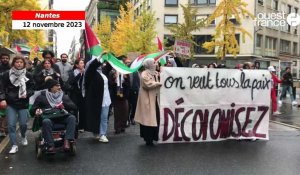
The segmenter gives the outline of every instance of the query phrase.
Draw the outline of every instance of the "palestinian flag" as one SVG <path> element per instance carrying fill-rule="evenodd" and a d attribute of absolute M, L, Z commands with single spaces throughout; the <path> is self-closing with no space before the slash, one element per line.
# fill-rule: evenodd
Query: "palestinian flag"
<path fill-rule="evenodd" d="M 87 53 L 91 56 L 92 59 L 99 57 L 103 51 L 103 48 L 101 47 L 99 42 L 96 36 L 87 22 L 85 22 L 85 41 L 86 49 Z"/>
<path fill-rule="evenodd" d="M 137 57 L 131 65 L 130 69 L 139 69 L 142 65 L 143 61 L 146 59 L 154 59 L 155 62 L 160 62 L 160 59 L 161 61 L 163 57 L 169 53 L 170 52 L 165 51 L 161 51 L 161 52 L 154 53 L 141 55 L 142 56 Z"/>
<path fill-rule="evenodd" d="M 35 52 L 43 52 L 43 48 L 42 48 L 38 46 L 37 45 L 34 49 Z"/>
<path fill-rule="evenodd" d="M 144 54 L 142 55 L 141 55 L 134 60 L 131 64 L 130 68 L 132 69 L 139 68 L 141 67 L 144 60 L 147 55 L 148 54 Z"/>
<path fill-rule="evenodd" d="M 158 49 L 160 51 L 164 51 L 163 45 L 159 37 L 157 37 Z"/>
<path fill-rule="evenodd" d="M 19 52 L 30 52 L 31 48 L 26 45 L 22 44 L 17 44 L 16 46 L 16 50 Z"/>
<path fill-rule="evenodd" d="M 121 61 L 117 59 L 114 55 L 110 53 L 106 54 L 103 55 L 100 61 L 102 61 L 100 62 L 106 61 L 117 71 L 123 74 L 129 74 L 135 72 L 142 66 L 142 61 L 145 59 L 150 59 L 148 58 L 157 59 L 166 54 L 168 52 L 162 51 L 164 52 L 159 52 L 141 56 L 138 60 L 136 64 L 133 64 L 136 66 L 131 66 L 130 68 Z M 103 49 L 100 44 L 96 36 L 86 21 L 85 26 L 85 38 L 86 42 L 87 52 L 91 55 L 92 59 L 99 58 L 103 51 Z"/>
<path fill-rule="evenodd" d="M 165 65 L 167 61 L 166 60 L 166 56 L 167 54 L 159 58 L 156 58 L 156 60 L 157 62 L 158 60 L 161 65 Z M 163 45 L 159 37 L 157 37 L 158 46 L 158 50 L 163 51 L 164 51 Z"/>

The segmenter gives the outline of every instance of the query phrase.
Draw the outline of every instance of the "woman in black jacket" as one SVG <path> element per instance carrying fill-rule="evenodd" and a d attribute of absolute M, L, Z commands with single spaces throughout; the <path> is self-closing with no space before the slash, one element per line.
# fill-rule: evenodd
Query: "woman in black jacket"
<path fill-rule="evenodd" d="M 6 112 L 8 120 L 8 131 L 11 143 L 12 143 L 12 147 L 9 153 L 15 153 L 18 151 L 16 131 L 16 126 L 17 120 L 19 117 L 19 122 L 22 140 L 21 141 L 22 145 L 26 146 L 28 143 L 26 137 L 27 124 L 28 116 L 28 110 L 29 98 L 33 93 L 33 87 L 34 85 L 32 75 L 26 71 L 26 63 L 25 59 L 21 56 L 17 56 L 13 58 L 12 64 L 12 68 L 8 71 L 4 73 L 2 77 L 2 81 L 0 87 L 0 100 L 2 104 L 5 103 L 7 104 Z"/>
<path fill-rule="evenodd" d="M 73 70 L 69 72 L 69 78 L 68 82 L 70 89 L 69 88 L 70 96 L 71 100 L 77 105 L 78 109 L 78 116 L 79 120 L 78 129 L 80 130 L 84 129 L 86 125 L 85 122 L 85 105 L 83 96 L 82 91 L 83 79 L 85 68 L 84 69 L 85 63 L 84 65 L 84 60 L 76 60 L 74 64 Z"/>
<path fill-rule="evenodd" d="M 47 89 L 45 82 L 46 80 L 50 78 L 55 80 L 58 81 L 63 87 L 63 82 L 60 76 L 60 74 L 53 69 L 53 63 L 50 59 L 46 59 L 41 63 L 43 67 L 43 69 L 39 72 L 37 72 L 34 76 L 35 84 L 36 82 L 35 90 L 42 90 Z"/>

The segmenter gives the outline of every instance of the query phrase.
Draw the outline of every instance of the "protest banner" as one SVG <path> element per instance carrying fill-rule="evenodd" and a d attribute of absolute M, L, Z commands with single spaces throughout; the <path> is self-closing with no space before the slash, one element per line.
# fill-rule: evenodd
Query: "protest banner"
<path fill-rule="evenodd" d="M 250 139 L 255 138 L 265 140 L 269 140 L 269 135 L 268 131 L 269 125 L 271 77 L 269 72 L 265 70 L 246 70 L 220 69 L 178 68 L 170 68 L 164 67 L 160 76 L 162 85 L 160 92 L 160 115 L 159 138 L 159 143 L 169 143 L 217 141 L 228 139 Z"/>
<path fill-rule="evenodd" d="M 176 40 L 175 43 L 175 53 L 176 53 L 183 56 L 187 56 L 189 57 L 191 53 L 190 51 L 191 45 L 192 44 L 186 41 L 178 40 Z"/>

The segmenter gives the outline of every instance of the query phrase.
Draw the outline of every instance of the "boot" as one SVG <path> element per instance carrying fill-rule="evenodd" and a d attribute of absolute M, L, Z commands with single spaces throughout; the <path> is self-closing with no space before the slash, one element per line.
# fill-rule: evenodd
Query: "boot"
<path fill-rule="evenodd" d="M 71 150 L 70 149 L 70 144 L 69 140 L 65 139 L 64 142 L 64 146 L 63 147 L 65 151 Z"/>

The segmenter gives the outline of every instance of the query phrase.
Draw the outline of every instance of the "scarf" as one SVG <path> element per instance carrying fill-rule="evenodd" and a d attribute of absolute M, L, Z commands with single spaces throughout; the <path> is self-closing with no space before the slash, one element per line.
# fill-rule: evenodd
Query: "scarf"
<path fill-rule="evenodd" d="M 53 109 L 55 107 L 62 102 L 63 92 L 64 91 L 60 91 L 55 93 L 49 92 L 49 90 L 44 91 L 46 92 L 46 97 L 48 102 Z"/>
<path fill-rule="evenodd" d="M 9 70 L 9 77 L 10 81 L 14 86 L 19 87 L 19 93 L 18 95 L 20 99 L 22 96 L 26 96 L 27 94 L 26 87 L 26 83 L 29 79 L 26 76 L 26 70 L 25 68 L 20 70 L 18 70 L 13 67 Z"/>
<path fill-rule="evenodd" d="M 124 75 L 118 72 L 117 73 L 116 79 L 117 87 L 123 88 L 123 87 L 122 83 L 124 82 Z"/>
<path fill-rule="evenodd" d="M 78 68 L 73 71 L 74 75 L 74 77 L 75 77 L 80 74 L 81 74 L 80 70 Z M 79 80 L 78 82 L 77 80 L 77 86 L 80 90 L 82 83 L 82 78 L 83 80 L 82 76 L 83 77 L 82 75 L 80 79 Z"/>
<path fill-rule="evenodd" d="M 43 69 L 42 71 L 44 76 L 48 76 L 53 74 L 54 72 L 54 71 L 51 67 L 50 69 L 46 70 L 48 69 Z"/>
<path fill-rule="evenodd" d="M 143 63 L 143 65 L 146 71 L 150 74 L 154 76 L 157 75 L 156 66 L 154 62 L 154 59 L 146 59 Z"/>

